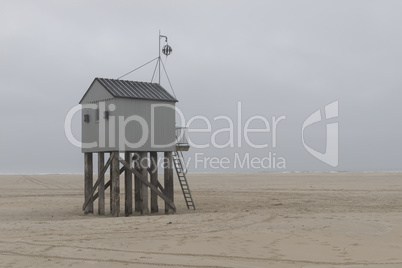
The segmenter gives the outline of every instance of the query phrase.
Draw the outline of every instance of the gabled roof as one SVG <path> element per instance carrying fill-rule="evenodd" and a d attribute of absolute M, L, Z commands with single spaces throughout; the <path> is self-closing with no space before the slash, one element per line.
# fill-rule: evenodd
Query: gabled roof
<path fill-rule="evenodd" d="M 156 83 L 152 83 L 133 81 L 112 79 L 100 78 L 95 78 L 95 79 L 83 97 L 80 102 L 81 103 L 91 88 L 95 81 L 97 81 L 115 98 L 123 98 L 140 99 L 149 100 L 166 101 L 177 102 L 178 100 L 168 93 L 160 84 Z"/>

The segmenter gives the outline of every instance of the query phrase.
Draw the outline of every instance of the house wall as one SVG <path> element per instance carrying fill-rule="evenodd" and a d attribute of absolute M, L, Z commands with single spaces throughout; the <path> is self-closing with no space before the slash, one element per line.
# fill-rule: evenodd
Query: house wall
<path fill-rule="evenodd" d="M 171 151 L 175 150 L 175 119 L 174 102 L 157 101 L 147 100 L 118 98 L 100 102 L 93 104 L 84 104 L 82 112 L 82 137 L 83 145 L 82 152 L 118 151 L 122 152 L 127 151 Z M 100 118 L 99 122 L 95 122 L 96 114 L 96 108 L 100 109 Z M 103 118 L 104 107 L 109 113 L 109 120 Z M 91 122 L 87 123 L 83 120 L 85 114 L 89 114 Z M 93 143 L 96 142 L 96 146 L 91 146 L 91 148 L 85 148 L 85 144 Z M 161 105 L 166 105 L 170 107 L 161 107 Z"/>

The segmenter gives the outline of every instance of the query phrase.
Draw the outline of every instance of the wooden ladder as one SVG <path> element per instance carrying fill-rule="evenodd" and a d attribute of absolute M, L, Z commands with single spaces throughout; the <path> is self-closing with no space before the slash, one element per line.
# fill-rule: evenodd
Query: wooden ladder
<path fill-rule="evenodd" d="M 180 151 L 173 151 L 173 160 L 177 175 L 178 178 L 180 183 L 184 198 L 188 209 L 191 207 L 195 210 L 195 206 L 194 203 L 189 186 L 187 181 L 186 176 L 187 171 L 184 168 L 184 166 L 182 162 L 183 158 L 182 152 Z"/>

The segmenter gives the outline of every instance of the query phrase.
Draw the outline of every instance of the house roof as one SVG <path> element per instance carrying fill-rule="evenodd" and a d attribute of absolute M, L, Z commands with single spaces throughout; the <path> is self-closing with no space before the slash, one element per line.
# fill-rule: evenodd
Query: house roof
<path fill-rule="evenodd" d="M 178 100 L 168 93 L 160 84 L 156 83 L 152 83 L 133 81 L 112 79 L 100 78 L 95 78 L 95 79 L 88 90 L 83 97 L 80 102 L 81 103 L 90 89 L 93 83 L 97 81 L 115 98 L 121 98 L 142 99 L 147 100 L 168 101 L 177 102 Z"/>

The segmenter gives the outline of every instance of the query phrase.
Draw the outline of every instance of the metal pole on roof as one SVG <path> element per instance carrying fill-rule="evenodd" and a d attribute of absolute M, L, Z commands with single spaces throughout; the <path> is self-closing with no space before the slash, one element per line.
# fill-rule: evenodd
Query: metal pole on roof
<path fill-rule="evenodd" d="M 161 81 L 161 46 L 160 42 L 161 38 L 165 38 L 165 42 L 169 41 L 168 40 L 168 37 L 163 35 L 161 35 L 160 29 L 159 32 L 159 55 L 158 60 L 159 70 L 158 68 L 159 72 L 159 85 Z"/>
<path fill-rule="evenodd" d="M 161 81 L 161 76 L 160 78 L 161 72 L 161 67 L 160 69 L 161 65 L 160 67 L 161 54 L 160 56 L 161 50 L 160 40 L 161 38 L 161 32 L 159 29 L 159 41 L 158 39 L 159 43 L 159 54 L 158 58 L 159 72 L 159 76 L 158 74 L 159 80 L 159 85 Z"/>

